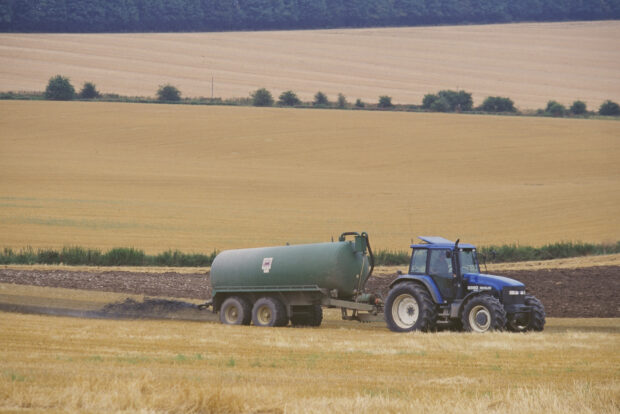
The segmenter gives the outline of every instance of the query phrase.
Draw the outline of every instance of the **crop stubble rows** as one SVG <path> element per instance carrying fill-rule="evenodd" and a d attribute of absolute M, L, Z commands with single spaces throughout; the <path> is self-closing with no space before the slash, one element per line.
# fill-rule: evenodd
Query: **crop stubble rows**
<path fill-rule="evenodd" d="M 449 333 L 396 335 L 378 324 L 363 325 L 340 322 L 336 312 L 329 311 L 324 326 L 318 329 L 264 329 L 175 321 L 117 321 L 7 314 L 0 317 L 0 356 L 3 362 L 0 378 L 0 407 L 4 409 L 23 409 L 71 412 L 97 411 L 158 412 L 331 412 L 404 412 L 408 411 L 469 413 L 482 412 L 522 413 L 617 412 L 619 391 L 617 379 L 618 320 L 550 320 L 546 333 L 521 335 L 506 333 L 479 335 Z"/>
<path fill-rule="evenodd" d="M 343 231 L 367 230 L 376 249 L 405 249 L 416 234 L 437 234 L 482 245 L 507 243 L 536 244 L 566 240 L 602 242 L 619 240 L 617 210 L 620 201 L 618 186 L 620 174 L 620 123 L 607 121 L 428 114 L 180 106 L 95 103 L 5 102 L 0 102 L 2 124 L 0 163 L 0 247 L 59 247 L 73 245 L 105 249 L 117 246 L 134 246 L 153 253 L 168 249 L 205 252 L 230 248 L 326 241 Z"/>

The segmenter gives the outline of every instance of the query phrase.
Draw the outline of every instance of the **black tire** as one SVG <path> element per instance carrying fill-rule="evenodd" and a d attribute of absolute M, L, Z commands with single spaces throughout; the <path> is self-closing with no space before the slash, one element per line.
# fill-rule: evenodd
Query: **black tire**
<path fill-rule="evenodd" d="M 546 320 L 546 316 L 543 304 L 536 297 L 532 295 L 525 295 L 525 304 L 532 307 L 532 312 L 531 310 L 529 329 L 535 331 L 543 331 Z"/>
<path fill-rule="evenodd" d="M 496 297 L 486 294 L 475 296 L 467 301 L 463 309 L 461 320 L 464 330 L 468 332 L 473 332 L 482 333 L 490 331 L 502 331 L 506 324 L 506 313 L 504 308 L 500 301 Z"/>
<path fill-rule="evenodd" d="M 524 304 L 532 308 L 531 312 L 525 316 L 525 318 L 516 321 L 514 318 L 509 318 L 507 325 L 507 330 L 514 332 L 543 331 L 546 321 L 546 317 L 544 307 L 540 301 L 535 297 L 531 295 L 525 295 Z"/>
<path fill-rule="evenodd" d="M 404 282 L 398 284 L 391 289 L 388 295 L 385 305 L 385 318 L 389 329 L 395 332 L 424 331 L 429 331 L 434 329 L 436 324 L 437 314 L 436 307 L 426 289 L 418 284 L 411 282 Z"/>
<path fill-rule="evenodd" d="M 288 316 L 284 304 L 278 299 L 271 297 L 262 297 L 256 301 L 252 309 L 252 321 L 255 326 L 264 327 L 276 327 L 288 325 Z"/>
<path fill-rule="evenodd" d="M 251 321 L 252 316 L 250 303 L 245 298 L 236 296 L 233 296 L 226 299 L 223 303 L 220 309 L 220 319 L 221 323 L 231 325 L 249 325 Z"/>
<path fill-rule="evenodd" d="M 308 312 L 293 314 L 291 317 L 291 324 L 294 326 L 306 326 L 317 327 L 321 325 L 323 317 L 323 314 L 321 305 L 316 304 L 309 307 Z"/>

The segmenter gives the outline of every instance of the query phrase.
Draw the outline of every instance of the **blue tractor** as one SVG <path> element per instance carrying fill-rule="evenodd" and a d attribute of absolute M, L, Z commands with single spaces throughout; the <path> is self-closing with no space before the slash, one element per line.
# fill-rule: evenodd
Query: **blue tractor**
<path fill-rule="evenodd" d="M 411 245 L 412 253 L 408 274 L 402 274 L 392 282 L 385 304 L 385 318 L 389 328 L 393 331 L 399 332 L 416 331 L 431 331 L 443 328 L 476 332 L 499 331 L 506 329 L 514 332 L 543 331 L 545 323 L 545 312 L 542 303 L 535 297 L 526 293 L 526 289 L 523 283 L 506 277 L 482 274 L 480 270 L 475 246 L 468 244 L 461 244 L 439 237 L 419 237 L 424 243 Z"/>

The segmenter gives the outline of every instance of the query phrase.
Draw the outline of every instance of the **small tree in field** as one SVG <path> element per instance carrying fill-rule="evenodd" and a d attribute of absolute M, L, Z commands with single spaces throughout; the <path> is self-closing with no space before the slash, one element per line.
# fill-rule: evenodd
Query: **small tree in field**
<path fill-rule="evenodd" d="M 327 97 L 323 92 L 319 91 L 315 95 L 313 103 L 314 106 L 326 106 L 330 103 Z"/>
<path fill-rule="evenodd" d="M 423 109 L 431 109 L 431 107 L 435 101 L 439 99 L 438 95 L 432 94 L 426 94 L 423 99 L 422 106 Z"/>
<path fill-rule="evenodd" d="M 157 94 L 157 99 L 160 101 L 179 101 L 181 98 L 181 93 L 175 86 L 168 84 L 159 87 Z"/>
<path fill-rule="evenodd" d="M 480 108 L 481 109 L 486 112 L 515 112 L 514 102 L 509 98 L 502 97 L 496 96 L 488 96 L 484 101 Z"/>
<path fill-rule="evenodd" d="M 251 94 L 252 100 L 254 106 L 272 106 L 274 102 L 272 95 L 268 90 L 264 88 L 260 88 Z"/>
<path fill-rule="evenodd" d="M 616 116 L 620 115 L 620 107 L 617 103 L 610 100 L 607 100 L 601 105 L 599 109 L 599 113 L 600 115 L 611 116 Z"/>
<path fill-rule="evenodd" d="M 60 75 L 56 75 L 50 79 L 46 88 L 45 94 L 45 98 L 51 100 L 70 100 L 74 99 L 75 95 L 75 89 L 71 84 L 68 78 Z"/>
<path fill-rule="evenodd" d="M 82 99 L 90 99 L 99 98 L 101 94 L 97 90 L 95 85 L 91 82 L 85 82 L 78 96 Z"/>
<path fill-rule="evenodd" d="M 436 112 L 449 112 L 452 108 L 450 103 L 446 98 L 442 97 L 437 97 L 437 99 L 433 100 L 430 106 L 430 110 Z"/>
<path fill-rule="evenodd" d="M 391 101 L 391 97 L 387 96 L 381 96 L 379 97 L 378 106 L 380 108 L 389 108 L 393 107 L 393 105 Z"/>
<path fill-rule="evenodd" d="M 463 91 L 443 90 L 438 92 L 438 97 L 445 100 L 448 104 L 450 106 L 450 110 L 458 112 L 465 111 L 470 111 L 473 106 L 473 101 L 470 93 Z"/>
<path fill-rule="evenodd" d="M 565 115 L 566 114 L 566 110 L 565 106 L 557 102 L 558 101 L 550 100 L 552 101 L 548 101 L 545 111 L 546 114 L 556 117 L 561 117 Z"/>
<path fill-rule="evenodd" d="M 365 103 L 359 98 L 358 98 L 355 103 L 355 107 L 359 108 L 363 108 L 365 107 Z"/>
<path fill-rule="evenodd" d="M 581 115 L 587 112 L 586 104 L 582 101 L 576 100 L 578 101 L 574 101 L 570 108 L 570 112 L 575 115 Z"/>
<path fill-rule="evenodd" d="M 301 103 L 300 99 L 297 96 L 293 91 L 289 90 L 284 92 L 279 96 L 278 105 L 287 106 L 293 106 L 297 105 Z"/>
<path fill-rule="evenodd" d="M 337 102 L 337 106 L 340 108 L 346 108 L 347 104 L 348 104 L 345 96 L 341 93 L 338 94 Z"/>

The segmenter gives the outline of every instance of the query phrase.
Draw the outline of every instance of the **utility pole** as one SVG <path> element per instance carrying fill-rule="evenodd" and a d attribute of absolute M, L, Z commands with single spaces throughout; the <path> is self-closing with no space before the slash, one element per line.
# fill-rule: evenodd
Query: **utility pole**
<path fill-rule="evenodd" d="M 214 78 L 212 74 L 211 85 L 211 99 L 215 98 L 214 97 Z"/>

